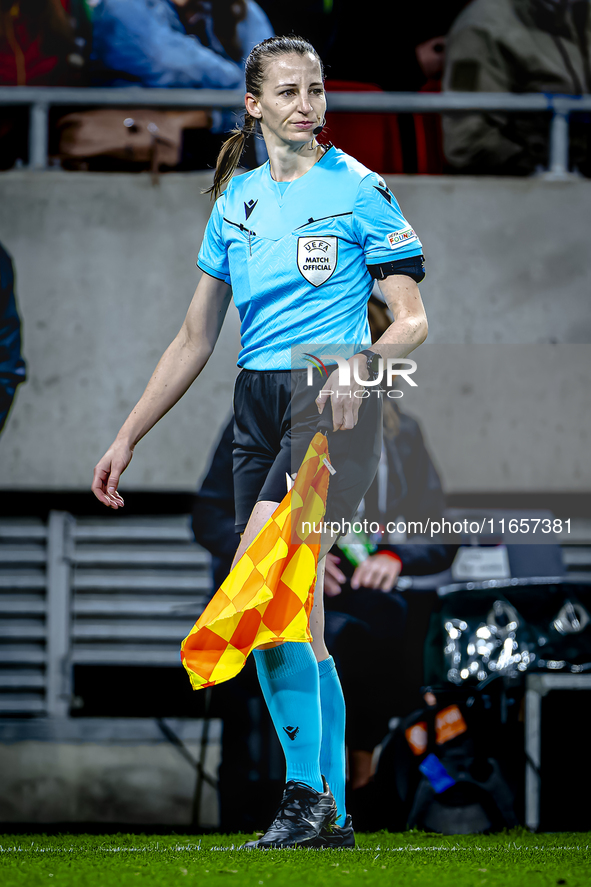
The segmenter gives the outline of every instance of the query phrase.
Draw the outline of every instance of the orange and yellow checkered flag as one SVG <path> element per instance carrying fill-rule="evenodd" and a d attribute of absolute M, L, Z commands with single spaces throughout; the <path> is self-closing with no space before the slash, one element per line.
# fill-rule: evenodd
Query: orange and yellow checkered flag
<path fill-rule="evenodd" d="M 257 647 L 276 640 L 310 642 L 309 617 L 312 607 L 320 543 L 320 525 L 325 514 L 329 475 L 327 438 L 319 432 L 313 438 L 297 475 L 294 485 L 250 545 L 214 596 L 181 646 L 181 659 L 195 690 L 231 679 L 242 669 L 249 654 Z"/>

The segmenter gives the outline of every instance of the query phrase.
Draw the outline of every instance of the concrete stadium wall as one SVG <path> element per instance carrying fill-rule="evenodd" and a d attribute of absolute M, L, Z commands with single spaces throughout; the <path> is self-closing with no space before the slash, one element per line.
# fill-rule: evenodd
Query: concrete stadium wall
<path fill-rule="evenodd" d="M 183 825 L 188 827 L 192 823 L 196 782 L 195 769 L 173 744 L 167 741 L 153 719 L 84 718 L 74 719 L 4 719 L 0 731 L 0 823 L 104 822 Z M 203 721 L 195 718 L 167 721 L 194 760 L 200 759 Z M 213 719 L 210 723 L 203 769 L 210 778 L 216 779 L 221 757 L 221 721 Z M 199 809 L 199 827 L 219 826 L 218 794 L 209 782 L 203 781 Z"/>
<path fill-rule="evenodd" d="M 405 389 L 404 408 L 420 418 L 448 491 L 591 491 L 588 449 L 591 436 L 591 261 L 590 256 L 591 182 L 391 176 L 389 184 L 424 243 L 428 275 L 421 288 L 430 323 L 429 341 L 417 353 L 419 389 Z M 92 469 L 143 390 L 156 361 L 179 328 L 199 276 L 195 262 L 211 203 L 200 191 L 211 181 L 209 173 L 165 175 L 154 185 L 146 175 L 14 171 L 0 175 L 0 240 L 15 258 L 29 380 L 21 389 L 0 444 L 0 490 L 81 490 L 89 487 Z M 121 487 L 138 490 L 191 490 L 206 467 L 209 452 L 230 410 L 238 342 L 238 317 L 231 307 L 218 347 L 204 374 L 179 405 L 140 444 Z"/>

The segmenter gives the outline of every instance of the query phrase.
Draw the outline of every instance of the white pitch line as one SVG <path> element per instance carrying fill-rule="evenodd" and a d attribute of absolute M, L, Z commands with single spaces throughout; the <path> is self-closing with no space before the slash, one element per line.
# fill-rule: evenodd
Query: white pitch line
<path fill-rule="evenodd" d="M 94 847 L 90 848 L 64 847 L 5 847 L 0 845 L 0 853 L 87 853 L 133 853 L 156 852 L 163 854 L 174 852 L 229 852 L 241 849 L 234 844 L 228 847 L 218 846 L 210 848 L 203 848 L 199 845 L 186 845 L 159 849 L 158 845 L 154 847 Z M 493 852 L 497 851 L 508 852 L 530 850 L 550 852 L 561 851 L 576 851 L 589 850 L 589 844 L 584 847 L 578 846 L 564 845 L 553 847 L 534 845 L 520 845 L 508 846 L 499 845 L 487 847 L 469 847 L 451 846 L 417 847 L 403 846 L 391 848 L 347 848 L 348 852 L 366 853 L 425 852 L 453 852 L 462 851 Z M 326 848 L 308 848 L 307 852 L 324 852 Z M 293 852 L 301 852 L 304 848 L 288 848 Z"/>

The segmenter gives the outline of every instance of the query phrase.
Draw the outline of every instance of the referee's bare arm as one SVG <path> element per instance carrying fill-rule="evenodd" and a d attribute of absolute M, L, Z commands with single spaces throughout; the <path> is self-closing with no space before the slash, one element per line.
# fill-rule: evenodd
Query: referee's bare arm
<path fill-rule="evenodd" d="M 380 338 L 370 346 L 369 350 L 373 350 L 384 358 L 404 358 L 426 340 L 428 329 L 427 318 L 418 287 L 414 279 L 402 274 L 393 274 L 379 281 L 380 289 L 395 320 Z M 361 399 L 356 396 L 350 397 L 345 396 L 349 390 L 354 394 L 363 387 L 352 379 L 347 389 L 339 386 L 339 371 L 335 370 L 324 385 L 324 389 L 315 400 L 321 414 L 330 397 L 332 408 L 333 430 L 352 430 L 358 422 Z M 359 367 L 359 377 L 367 381 L 368 375 L 364 360 Z M 350 361 L 359 359 L 355 355 Z"/>
<path fill-rule="evenodd" d="M 122 426 L 114 442 L 95 467 L 92 486 L 93 493 L 104 504 L 115 509 L 123 505 L 123 500 L 117 491 L 120 476 L 131 461 L 135 445 L 171 408 L 184 394 L 203 369 L 212 353 L 222 327 L 231 297 L 230 285 L 203 272 L 180 331 L 162 356 L 142 396 Z"/>
<path fill-rule="evenodd" d="M 369 348 L 387 357 L 405 357 L 427 338 L 428 326 L 425 310 L 417 283 L 410 277 L 403 274 L 393 274 L 379 281 L 379 288 L 395 320 L 381 337 Z"/>

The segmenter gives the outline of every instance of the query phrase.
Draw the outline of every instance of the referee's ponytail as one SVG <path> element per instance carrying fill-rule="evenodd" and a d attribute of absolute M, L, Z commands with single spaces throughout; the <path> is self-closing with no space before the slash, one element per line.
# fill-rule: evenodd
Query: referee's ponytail
<path fill-rule="evenodd" d="M 265 76 L 265 63 L 275 57 L 294 53 L 302 56 L 310 53 L 316 57 L 320 64 L 322 76 L 324 76 L 323 66 L 318 54 L 312 45 L 301 37 L 291 36 L 269 38 L 254 46 L 246 61 L 245 70 L 246 91 L 252 93 L 256 98 L 260 97 Z M 210 193 L 213 199 L 217 199 L 234 174 L 244 149 L 246 138 L 256 130 L 256 119 L 247 113 L 242 127 L 237 127 L 223 144 L 217 158 L 213 184 L 205 193 Z"/>
<path fill-rule="evenodd" d="M 235 128 L 228 139 L 224 141 L 217 158 L 213 185 L 203 193 L 212 193 L 212 199 L 217 199 L 233 176 L 234 172 L 238 165 L 245 146 L 246 138 L 255 130 L 256 120 L 247 113 L 242 127 Z"/>

